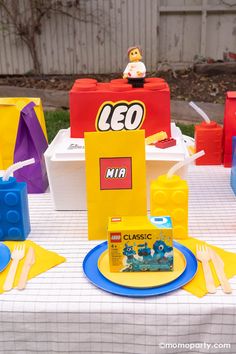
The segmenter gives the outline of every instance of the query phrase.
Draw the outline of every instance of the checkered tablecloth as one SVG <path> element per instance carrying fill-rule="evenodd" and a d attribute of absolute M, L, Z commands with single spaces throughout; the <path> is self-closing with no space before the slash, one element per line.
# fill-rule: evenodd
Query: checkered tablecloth
<path fill-rule="evenodd" d="M 14 290 L 0 296 L 0 353 L 104 353 L 108 354 L 183 353 L 236 353 L 236 277 L 230 281 L 234 290 L 232 295 L 225 295 L 219 288 L 216 294 L 208 295 L 200 299 L 182 290 L 161 296 L 137 299 L 117 296 L 104 292 L 91 284 L 82 272 L 82 262 L 88 251 L 99 243 L 87 241 L 87 216 L 85 211 L 54 211 L 49 193 L 41 195 L 29 195 L 32 231 L 30 238 L 45 248 L 55 251 L 67 258 L 67 262 L 33 279 L 29 282 L 25 291 Z M 230 251 L 236 252 L 236 199 L 229 185 L 230 170 L 222 167 L 193 167 L 189 171 L 190 198 L 189 213 L 189 232 L 191 236 L 201 239 Z M 207 349 L 207 344 L 220 346 L 232 346 L 226 349 L 216 348 Z M 196 349 L 190 350 L 189 342 L 195 345 Z"/>

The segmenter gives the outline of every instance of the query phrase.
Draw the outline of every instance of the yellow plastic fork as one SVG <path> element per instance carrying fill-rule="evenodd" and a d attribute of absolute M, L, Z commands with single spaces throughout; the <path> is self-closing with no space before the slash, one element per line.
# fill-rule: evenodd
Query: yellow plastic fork
<path fill-rule="evenodd" d="M 196 255 L 198 260 L 202 263 L 203 269 L 206 285 L 207 291 L 210 293 L 214 293 L 216 292 L 216 288 L 214 282 L 214 281 L 210 267 L 209 262 L 211 258 L 208 250 L 206 246 L 201 245 L 197 245 L 196 248 Z"/>
<path fill-rule="evenodd" d="M 3 289 L 4 291 L 8 291 L 12 289 L 14 282 L 15 277 L 19 261 L 24 257 L 25 253 L 25 245 L 16 245 L 14 248 L 12 253 L 11 254 L 12 262 L 4 284 Z"/>

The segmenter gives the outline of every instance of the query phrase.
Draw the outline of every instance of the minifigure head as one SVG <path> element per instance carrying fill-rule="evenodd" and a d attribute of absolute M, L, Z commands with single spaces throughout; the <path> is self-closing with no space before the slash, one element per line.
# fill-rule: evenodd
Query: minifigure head
<path fill-rule="evenodd" d="M 141 50 L 138 46 L 133 46 L 135 47 L 130 47 L 128 50 L 128 57 L 130 62 L 140 61 L 142 59 Z"/>

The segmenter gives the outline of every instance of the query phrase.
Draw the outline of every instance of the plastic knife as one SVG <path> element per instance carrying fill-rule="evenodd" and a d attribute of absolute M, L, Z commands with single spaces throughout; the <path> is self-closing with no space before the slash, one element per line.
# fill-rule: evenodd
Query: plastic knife
<path fill-rule="evenodd" d="M 213 263 L 216 273 L 221 285 L 222 289 L 225 293 L 232 293 L 232 289 L 231 287 L 224 271 L 224 263 L 220 256 L 211 248 L 209 246 L 209 251 L 211 259 Z"/>
<path fill-rule="evenodd" d="M 25 288 L 27 282 L 28 274 L 32 266 L 35 262 L 35 253 L 33 248 L 31 247 L 30 247 L 26 256 L 26 257 L 22 270 L 17 288 L 17 289 L 21 290 Z"/>

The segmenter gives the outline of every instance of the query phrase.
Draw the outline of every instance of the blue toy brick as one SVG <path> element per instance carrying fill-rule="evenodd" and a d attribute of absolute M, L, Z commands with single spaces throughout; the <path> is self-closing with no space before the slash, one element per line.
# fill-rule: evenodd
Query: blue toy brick
<path fill-rule="evenodd" d="M 231 186 L 236 196 L 236 136 L 234 136 L 233 139 L 233 153 L 231 173 Z"/>
<path fill-rule="evenodd" d="M 28 202 L 27 187 L 26 183 L 22 182 L 17 182 L 14 177 L 10 177 L 8 181 L 4 181 L 0 177 L 0 241 L 4 241 L 9 240 L 13 241 L 17 240 L 21 241 L 25 240 L 30 232 L 30 223 Z"/>

